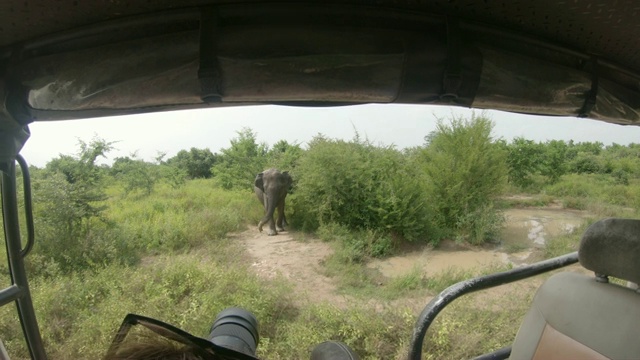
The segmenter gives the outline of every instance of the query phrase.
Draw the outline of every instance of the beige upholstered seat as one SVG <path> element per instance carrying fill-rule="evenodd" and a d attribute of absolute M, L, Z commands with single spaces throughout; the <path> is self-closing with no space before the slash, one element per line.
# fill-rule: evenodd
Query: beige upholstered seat
<path fill-rule="evenodd" d="M 510 359 L 640 359 L 640 294 L 633 288 L 607 282 L 606 275 L 640 284 L 640 220 L 622 219 L 606 219 L 597 222 L 587 229 L 581 241 L 578 257 L 582 266 L 595 272 L 598 276 L 586 275 L 570 272 L 555 274 L 544 283 L 535 295 L 532 305 L 519 330 L 512 348 Z"/>

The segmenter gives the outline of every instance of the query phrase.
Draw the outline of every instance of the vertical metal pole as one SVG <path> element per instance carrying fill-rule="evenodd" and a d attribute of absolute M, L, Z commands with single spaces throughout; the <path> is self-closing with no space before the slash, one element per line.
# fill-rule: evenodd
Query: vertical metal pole
<path fill-rule="evenodd" d="M 22 252 L 20 233 L 17 194 L 15 161 L 11 161 L 0 164 L 2 172 L 2 181 L 1 185 L 2 199 L 2 206 L 6 247 L 10 273 L 12 283 L 19 288 L 21 293 L 16 300 L 16 303 L 20 321 L 27 345 L 32 359 L 38 360 L 47 358 L 37 322 L 30 293 Z"/>

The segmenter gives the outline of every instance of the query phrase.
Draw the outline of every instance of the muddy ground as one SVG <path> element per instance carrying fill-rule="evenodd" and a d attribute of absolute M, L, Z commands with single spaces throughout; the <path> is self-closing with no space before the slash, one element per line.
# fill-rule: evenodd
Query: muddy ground
<path fill-rule="evenodd" d="M 552 207 L 540 209 L 511 209 L 506 212 L 506 226 L 501 235 L 500 244 L 481 247 L 462 246 L 449 242 L 444 243 L 436 249 L 429 247 L 404 252 L 398 255 L 384 259 L 374 260 L 366 265 L 377 270 L 384 276 L 390 278 L 406 274 L 418 267 L 428 276 L 451 268 L 466 270 L 511 263 L 514 267 L 534 261 L 530 258 L 535 248 L 543 247 L 548 238 L 575 230 L 589 214 L 583 212 Z M 328 302 L 340 307 L 345 307 L 350 302 L 356 300 L 340 293 L 333 279 L 324 274 L 322 262 L 333 252 L 329 244 L 316 239 L 297 241 L 291 233 L 283 232 L 276 236 L 268 236 L 253 227 L 233 237 L 244 243 L 257 275 L 267 278 L 273 278 L 279 275 L 291 280 L 298 294 L 311 301 Z M 419 311 L 430 300 L 430 296 L 426 294 L 418 299 L 405 299 L 397 301 L 395 305 L 404 305 Z M 519 284 L 528 288 L 534 286 L 535 280 L 530 284 Z M 508 289 L 495 289 L 496 294 L 502 293 Z M 372 303 L 377 307 L 393 304 Z"/>

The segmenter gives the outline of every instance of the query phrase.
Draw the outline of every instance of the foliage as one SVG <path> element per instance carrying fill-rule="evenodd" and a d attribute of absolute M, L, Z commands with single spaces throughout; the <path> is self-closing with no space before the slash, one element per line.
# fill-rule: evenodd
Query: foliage
<path fill-rule="evenodd" d="M 217 163 L 213 166 L 212 171 L 215 175 L 216 181 L 225 189 L 253 189 L 253 183 L 256 175 L 264 170 L 267 160 L 268 145 L 257 143 L 256 134 L 250 129 L 246 128 L 241 131 L 237 132 L 238 136 L 230 141 L 231 145 L 229 148 L 220 150 L 222 153 L 219 158 Z"/>
<path fill-rule="evenodd" d="M 335 223 L 354 230 L 369 230 L 375 233 L 397 235 L 409 240 L 424 239 L 427 234 L 429 214 L 426 200 L 419 184 L 419 172 L 410 166 L 401 153 L 393 148 L 376 147 L 369 143 L 358 139 L 348 142 L 337 140 L 330 140 L 317 135 L 309 144 L 309 148 L 301 159 L 292 176 L 297 180 L 297 187 L 291 198 L 293 212 L 292 223 L 299 228 L 313 230 L 324 224 Z"/>
<path fill-rule="evenodd" d="M 159 167 L 158 172 L 160 177 L 164 182 L 170 186 L 175 189 L 179 188 L 185 184 L 187 180 L 187 173 L 183 170 L 177 167 L 161 164 Z"/>
<path fill-rule="evenodd" d="M 133 158 L 129 157 L 119 157 L 114 160 L 111 171 L 114 176 L 122 182 L 125 194 L 128 194 L 137 190 L 141 190 L 144 194 L 149 195 L 153 190 L 159 176 L 157 169 L 153 164 L 148 163 L 133 156 Z"/>
<path fill-rule="evenodd" d="M 473 115 L 471 119 L 451 118 L 448 125 L 442 120 L 438 120 L 436 133 L 431 139 L 429 145 L 424 148 L 418 160 L 422 163 L 429 182 L 427 189 L 429 202 L 433 205 L 438 228 L 449 230 L 451 236 L 475 243 L 479 243 L 489 239 L 501 225 L 501 218 L 492 204 L 503 189 L 506 182 L 507 169 L 505 165 L 505 154 L 499 146 L 492 142 L 491 133 L 493 123 L 483 115 Z"/>
<path fill-rule="evenodd" d="M 380 257 L 389 254 L 393 248 L 393 243 L 390 235 L 381 235 L 369 230 L 351 231 L 346 226 L 333 223 L 319 227 L 317 232 L 318 236 L 325 241 L 335 241 L 342 245 L 339 256 L 341 262 L 348 263 L 364 263 L 367 257 Z"/>
<path fill-rule="evenodd" d="M 256 223 L 262 214 L 255 198 L 242 191 L 225 191 L 212 185 L 214 180 L 190 180 L 183 187 L 176 189 L 159 186 L 157 191 L 143 201 L 132 198 L 114 198 L 110 200 L 109 210 L 104 213 L 111 221 L 117 224 L 128 237 L 128 241 L 142 252 L 170 252 L 187 250 L 211 241 L 223 238 L 227 233 L 240 230 L 247 223 Z"/>
<path fill-rule="evenodd" d="M 507 152 L 507 162 L 509 174 L 509 181 L 519 187 L 525 189 L 533 183 L 531 177 L 538 169 L 542 152 L 541 146 L 533 141 L 518 137 L 519 138 L 514 138 L 510 145 L 506 146 Z"/>
<path fill-rule="evenodd" d="M 548 142 L 544 148 L 545 150 L 542 157 L 542 163 L 540 167 L 540 173 L 547 178 L 550 183 L 556 183 L 566 171 L 565 158 L 567 150 L 567 146 L 563 141 L 553 140 Z"/>
<path fill-rule="evenodd" d="M 637 179 L 629 180 L 629 185 L 622 184 L 614 178 L 607 174 L 586 174 L 580 175 L 574 174 L 570 174 L 563 177 L 558 183 L 545 187 L 545 191 L 550 195 L 569 201 L 578 201 L 583 204 L 581 207 L 570 206 L 574 208 L 583 208 L 592 203 L 603 203 L 613 205 L 630 207 L 635 208 L 640 202 L 640 187 Z"/>
<path fill-rule="evenodd" d="M 80 150 L 77 156 L 62 155 L 48 163 L 45 168 L 33 182 L 33 192 L 37 202 L 34 208 L 36 223 L 36 235 L 42 245 L 35 249 L 36 256 L 43 257 L 56 264 L 63 272 L 111 261 L 128 250 L 126 244 L 112 242 L 108 224 L 103 221 L 102 213 L 105 207 L 100 203 L 107 198 L 101 183 L 105 173 L 95 163 L 98 157 L 103 156 L 112 148 L 110 143 L 97 138 L 88 144 L 80 141 Z M 126 255 L 123 259 L 129 259 Z"/>
<path fill-rule="evenodd" d="M 78 228 L 83 220 L 98 216 L 103 208 L 94 204 L 106 198 L 101 186 L 101 181 L 104 174 L 96 163 L 97 157 L 104 157 L 108 151 L 112 150 L 112 144 L 102 139 L 94 138 L 89 144 L 79 140 L 80 149 L 77 156 L 61 155 L 48 163 L 40 179 L 40 183 L 34 184 L 35 190 L 46 190 L 39 193 L 43 200 L 44 208 L 41 214 L 44 221 L 55 224 L 59 223 L 64 224 L 66 233 L 70 234 Z"/>
<path fill-rule="evenodd" d="M 199 149 L 192 147 L 189 151 L 183 150 L 179 151 L 174 157 L 170 158 L 166 161 L 166 164 L 177 168 L 184 172 L 189 179 L 204 178 L 210 178 L 214 175 L 211 170 L 218 160 L 219 155 L 212 153 L 208 148 L 204 149 Z"/>
<path fill-rule="evenodd" d="M 46 168 L 50 173 L 58 173 L 64 175 L 66 181 L 71 184 L 78 183 L 89 186 L 98 184 L 102 176 L 100 169 L 96 162 L 99 157 L 104 157 L 109 151 L 113 150 L 113 146 L 114 142 L 109 142 L 96 136 L 91 142 L 87 143 L 81 140 L 78 140 L 79 151 L 77 156 L 65 155 L 61 155 L 47 163 Z"/>
<path fill-rule="evenodd" d="M 267 168 L 273 168 L 291 171 L 295 169 L 300 158 L 304 155 L 304 151 L 299 144 L 290 144 L 285 140 L 280 140 L 271 147 L 267 154 Z"/>
<path fill-rule="evenodd" d="M 601 158 L 594 154 L 586 152 L 578 152 L 571 160 L 568 165 L 570 172 L 580 174 L 604 173 L 606 168 Z"/>

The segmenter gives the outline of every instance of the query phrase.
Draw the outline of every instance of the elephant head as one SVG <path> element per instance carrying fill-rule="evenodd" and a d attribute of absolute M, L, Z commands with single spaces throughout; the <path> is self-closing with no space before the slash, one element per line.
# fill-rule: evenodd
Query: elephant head
<path fill-rule="evenodd" d="M 285 208 L 285 198 L 292 185 L 292 178 L 287 171 L 280 172 L 278 169 L 268 169 L 257 175 L 254 182 L 254 190 L 258 198 L 264 206 L 265 215 L 259 223 L 258 228 L 261 232 L 264 224 L 269 223 L 269 230 L 268 235 L 277 235 L 277 231 L 284 231 L 284 225 L 287 224 L 284 212 Z M 278 213 L 277 221 L 275 223 L 273 217 L 277 207 Z"/>

